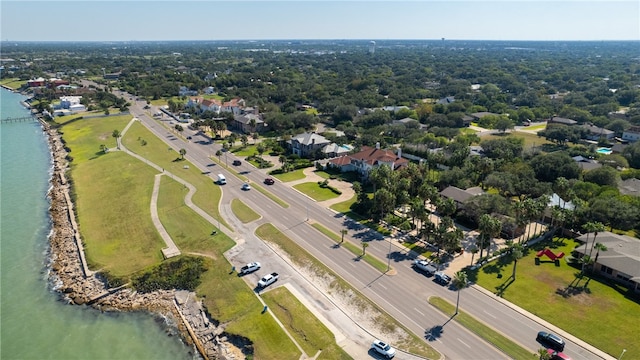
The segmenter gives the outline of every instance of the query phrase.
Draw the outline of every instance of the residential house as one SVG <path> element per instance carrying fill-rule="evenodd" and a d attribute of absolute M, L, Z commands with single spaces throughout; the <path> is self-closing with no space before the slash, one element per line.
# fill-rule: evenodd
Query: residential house
<path fill-rule="evenodd" d="M 118 72 L 119 73 L 115 73 L 103 74 L 103 78 L 105 79 L 112 80 L 118 80 L 121 74 Z"/>
<path fill-rule="evenodd" d="M 27 83 L 28 87 L 39 87 L 44 86 L 46 81 L 44 78 L 40 77 L 39 78 L 30 80 Z"/>
<path fill-rule="evenodd" d="M 589 159 L 579 155 L 572 158 L 578 165 L 583 171 L 587 171 L 595 169 L 601 167 L 602 165 L 595 160 L 593 159 Z"/>
<path fill-rule="evenodd" d="M 622 136 L 622 140 L 626 141 L 633 142 L 640 140 L 640 126 L 632 126 L 623 132 Z"/>
<path fill-rule="evenodd" d="M 435 103 L 437 104 L 446 105 L 455 102 L 455 96 L 450 96 L 446 97 L 440 99 Z"/>
<path fill-rule="evenodd" d="M 594 234 L 584 234 L 576 239 L 583 242 L 589 241 L 586 251 L 584 246 L 580 246 L 573 250 L 573 255 L 578 258 L 582 258 L 585 254 L 590 255 L 595 259 L 597 254 L 597 260 L 593 265 L 593 269 L 601 275 L 622 284 L 635 292 L 640 292 L 640 239 L 635 238 L 625 235 L 620 235 L 607 231 L 597 233 L 596 242 L 604 245 L 607 249 L 606 251 L 594 249 L 590 249 L 591 243 L 593 242 Z"/>
<path fill-rule="evenodd" d="M 622 181 L 618 184 L 618 188 L 621 194 L 626 195 L 639 196 L 640 198 L 640 180 L 635 178 L 632 178 Z"/>
<path fill-rule="evenodd" d="M 321 150 L 324 155 L 324 157 L 329 158 L 333 158 L 345 155 L 354 149 L 351 145 L 344 145 L 346 144 L 341 145 L 334 143 L 330 143 L 332 144 L 327 145 Z"/>
<path fill-rule="evenodd" d="M 206 94 L 211 95 L 209 94 L 214 94 L 215 92 L 215 88 L 212 86 L 208 86 L 210 87 L 207 87 L 202 91 Z"/>
<path fill-rule="evenodd" d="M 582 125 L 582 128 L 587 129 L 588 133 L 585 137 L 586 139 L 594 141 L 598 141 L 602 139 L 611 140 L 615 135 L 614 131 L 598 127 L 594 125 L 588 124 L 584 124 L 586 125 Z"/>
<path fill-rule="evenodd" d="M 474 187 L 464 190 L 454 186 L 449 186 L 440 192 L 440 196 L 446 199 L 452 199 L 455 203 L 458 210 L 462 208 L 465 202 L 472 197 L 483 194 L 485 192 L 479 187 Z"/>
<path fill-rule="evenodd" d="M 54 108 L 61 109 L 67 109 L 70 113 L 74 113 L 86 111 L 86 107 L 80 103 L 82 96 L 64 96 L 60 98 L 60 103 L 58 106 L 54 106 Z"/>
<path fill-rule="evenodd" d="M 402 158 L 401 149 L 398 149 L 397 154 L 390 150 L 379 149 L 381 144 L 377 143 L 375 148 L 367 146 L 363 146 L 360 151 L 354 154 L 341 156 L 329 161 L 328 166 L 339 168 L 341 172 L 356 171 L 366 180 L 371 169 L 381 165 L 387 165 L 393 170 L 399 169 L 408 165 L 409 160 Z"/>
<path fill-rule="evenodd" d="M 248 134 L 258 132 L 256 133 L 261 133 L 267 129 L 267 125 L 262 119 L 260 115 L 253 113 L 247 113 L 240 115 L 234 115 L 233 127 L 238 130 Z"/>
<path fill-rule="evenodd" d="M 576 120 L 565 118 L 554 116 L 553 116 L 549 119 L 548 123 L 554 123 L 566 125 L 570 126 L 575 125 L 578 123 Z"/>
<path fill-rule="evenodd" d="M 382 110 L 391 112 L 395 113 L 403 109 L 405 109 L 409 110 L 410 108 L 406 106 L 386 106 L 382 108 Z"/>
<path fill-rule="evenodd" d="M 185 86 L 180 86 L 178 93 L 179 96 L 194 96 L 198 95 L 198 92 L 195 90 L 191 90 Z"/>
<path fill-rule="evenodd" d="M 302 157 L 307 157 L 312 155 L 323 148 L 331 143 L 328 139 L 318 134 L 314 133 L 304 133 L 295 136 L 291 140 L 287 141 L 288 146 L 289 146 L 292 153 L 298 155 Z"/>
<path fill-rule="evenodd" d="M 230 112 L 234 114 L 235 115 L 240 115 L 242 110 L 245 106 L 245 100 L 240 98 L 235 98 L 223 103 L 221 108 L 220 111 L 223 112 Z"/>
<path fill-rule="evenodd" d="M 500 116 L 500 114 L 493 113 L 489 112 L 476 112 L 469 115 L 476 121 L 479 120 L 484 117 L 487 116 L 491 115 L 496 116 Z"/>

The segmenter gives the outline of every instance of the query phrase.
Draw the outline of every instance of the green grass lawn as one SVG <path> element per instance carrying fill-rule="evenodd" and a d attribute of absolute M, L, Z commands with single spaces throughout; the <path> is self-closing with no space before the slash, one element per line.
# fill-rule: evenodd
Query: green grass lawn
<path fill-rule="evenodd" d="M 103 154 L 99 149 L 100 143 L 115 146 L 115 139 L 110 135 L 114 129 L 122 129 L 128 121 L 127 117 L 114 117 L 87 119 L 71 122 L 62 127 L 63 138 L 72 150 L 69 155 L 73 157 L 70 176 L 74 182 L 76 212 L 80 229 L 85 247 L 87 260 L 92 268 L 100 268 L 110 271 L 115 275 L 127 275 L 162 260 L 161 250 L 165 245 L 151 222 L 149 206 L 155 171 L 138 160 L 123 153 L 116 153 Z M 132 243 L 132 238 L 137 240 Z"/>
<path fill-rule="evenodd" d="M 331 205 L 330 208 L 340 213 L 347 213 L 351 211 L 351 206 L 355 203 L 357 199 L 357 195 L 354 195 L 351 199 L 338 203 Z"/>
<path fill-rule="evenodd" d="M 303 172 L 304 169 L 299 169 L 297 170 L 288 172 L 280 174 L 276 174 L 270 175 L 276 178 L 283 182 L 288 182 L 302 179 L 306 178 Z"/>
<path fill-rule="evenodd" d="M 146 158 L 193 185 L 197 190 L 192 199 L 194 203 L 214 218 L 220 218 L 221 223 L 228 227 L 230 227 L 219 215 L 218 205 L 221 197 L 221 187 L 213 183 L 217 173 L 216 170 L 217 165 L 207 168 L 208 174 L 205 174 L 195 166 L 187 161 L 176 161 L 180 156 L 178 152 L 170 148 L 163 142 L 146 129 L 141 123 L 135 122 L 122 139 L 124 145 L 130 150 Z M 188 169 L 183 168 L 187 165 Z"/>
<path fill-rule="evenodd" d="M 637 296 L 632 296 L 624 289 L 605 280 L 577 278 L 580 269 L 570 266 L 563 258 L 558 268 L 551 262 L 542 262 L 537 267 L 534 263 L 535 253 L 546 246 L 556 253 L 562 252 L 569 255 L 577 244 L 573 239 L 556 239 L 552 242 L 538 244 L 525 252 L 525 256 L 518 262 L 515 282 L 510 282 L 513 264 L 505 258 L 491 263 L 476 271 L 470 273 L 470 278 L 486 289 L 499 294 L 506 299 L 534 314 L 552 323 L 613 356 L 617 356 L 624 347 L 632 354 L 640 354 L 640 344 L 637 340 L 637 325 L 640 321 L 640 309 Z"/>
<path fill-rule="evenodd" d="M 233 199 L 231 203 L 231 208 L 234 214 L 242 223 L 248 223 L 260 219 L 260 215 L 254 211 L 240 200 L 238 199 Z"/>
<path fill-rule="evenodd" d="M 538 147 L 547 144 L 553 144 L 547 140 L 543 137 L 540 137 L 534 134 L 529 133 L 525 132 L 513 131 L 512 133 L 508 133 L 496 135 L 491 134 L 483 136 L 482 135 L 481 140 L 490 139 L 495 139 L 500 138 L 511 137 L 524 138 L 524 148 L 527 149 L 531 148 L 534 146 Z"/>
<path fill-rule="evenodd" d="M 335 337 L 333 333 L 319 320 L 298 300 L 284 287 L 279 287 L 263 294 L 262 298 L 276 316 L 283 324 L 308 356 L 313 357 L 320 351 L 319 359 L 352 359 L 349 355 L 336 344 Z"/>
<path fill-rule="evenodd" d="M 287 253 L 289 258 L 299 267 L 306 267 L 322 278 L 329 279 L 333 279 L 330 283 L 330 292 L 348 297 L 354 307 L 366 311 L 376 314 L 375 323 L 384 331 L 392 332 L 395 331 L 405 332 L 404 336 L 395 338 L 394 343 L 399 349 L 431 359 L 440 358 L 440 354 L 434 349 L 427 344 L 420 338 L 404 327 L 367 298 L 318 260 L 276 228 L 271 224 L 263 224 L 255 230 L 257 236 L 266 241 L 276 244 L 279 248 Z"/>
<path fill-rule="evenodd" d="M 339 195 L 335 193 L 331 190 L 327 188 L 322 188 L 318 183 L 312 182 L 308 182 L 292 186 L 296 189 L 307 195 L 316 201 L 323 201 L 335 198 L 339 196 Z"/>
<path fill-rule="evenodd" d="M 21 80 L 18 78 L 7 78 L 0 80 L 0 84 L 1 84 L 15 90 L 20 88 L 28 82 L 27 80 Z"/>
<path fill-rule="evenodd" d="M 244 156 L 246 157 L 258 154 L 257 147 L 256 145 L 248 145 L 247 147 L 243 147 L 236 149 L 232 150 L 233 154 L 237 156 Z"/>

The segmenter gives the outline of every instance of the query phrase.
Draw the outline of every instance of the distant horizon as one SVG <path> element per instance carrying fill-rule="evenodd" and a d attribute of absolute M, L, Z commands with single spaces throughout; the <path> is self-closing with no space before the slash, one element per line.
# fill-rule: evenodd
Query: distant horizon
<path fill-rule="evenodd" d="M 418 42 L 422 41 L 427 42 L 528 42 L 542 42 L 546 43 L 559 42 L 640 42 L 640 39 L 606 39 L 600 40 L 596 39 L 592 40 L 560 40 L 510 39 L 499 40 L 487 39 L 412 39 L 393 38 L 383 39 L 373 38 L 351 39 L 311 39 L 294 38 L 268 39 L 264 39 L 180 39 L 136 40 L 20 40 L 2 39 L 0 42 L 17 43 L 150 43 L 173 42 L 262 42 L 271 41 L 275 42 L 298 41 L 306 41 L 310 42 L 315 41 L 320 42 L 343 41 L 355 42 L 386 41 L 414 41 Z"/>
<path fill-rule="evenodd" d="M 451 0 L 357 0 L 237 1 L 215 0 L 185 1 L 117 1 L 96 0 L 66 1 L 52 0 L 30 1 L 2 0 L 0 31 L 2 41 L 27 42 L 220 41 L 315 40 L 387 40 L 437 40 L 442 38 L 460 41 L 631 41 L 640 40 L 640 0 Z"/>

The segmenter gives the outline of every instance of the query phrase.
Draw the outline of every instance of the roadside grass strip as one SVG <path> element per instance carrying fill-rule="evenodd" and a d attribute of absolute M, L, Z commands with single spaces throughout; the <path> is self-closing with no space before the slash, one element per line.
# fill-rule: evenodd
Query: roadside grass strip
<path fill-rule="evenodd" d="M 328 188 L 323 188 L 316 182 L 306 182 L 299 184 L 293 186 L 294 188 L 310 197 L 315 201 L 319 202 L 335 198 L 340 195 L 335 193 Z"/>
<path fill-rule="evenodd" d="M 319 352 L 317 359 L 352 359 L 342 348 L 337 345 L 334 334 L 285 287 L 279 287 L 263 294 L 262 297 L 266 304 L 302 348 L 308 357 L 313 357 Z"/>
<path fill-rule="evenodd" d="M 335 233 L 329 229 L 318 223 L 312 223 L 311 226 L 334 241 L 341 246 L 348 250 L 355 255 L 360 257 L 360 259 L 364 261 L 383 273 L 387 272 L 387 264 L 381 261 L 376 257 L 369 254 L 362 256 L 362 247 L 352 243 L 351 241 L 346 240 L 341 244 L 341 235 Z"/>
<path fill-rule="evenodd" d="M 404 351 L 432 359 L 439 359 L 441 355 L 420 338 L 398 322 L 377 305 L 365 296 L 317 259 L 271 224 L 264 224 L 256 229 L 256 235 L 265 241 L 271 243 L 286 253 L 288 258 L 299 268 L 305 269 L 321 278 L 327 280 L 328 286 L 327 293 L 350 299 L 352 305 L 362 313 L 371 314 L 372 318 L 372 323 L 377 325 L 379 331 L 390 334 L 394 334 L 396 346 Z"/>
<path fill-rule="evenodd" d="M 454 320 L 481 338 L 493 345 L 512 359 L 529 359 L 536 354 L 527 350 L 483 323 L 463 311 L 460 311 L 453 319 Z M 451 316 L 455 313 L 455 306 L 447 301 L 439 297 L 432 296 L 428 298 L 429 303 L 441 311 L 446 315 Z"/>
<path fill-rule="evenodd" d="M 261 218 L 261 216 L 240 200 L 236 198 L 234 198 L 231 203 L 231 208 L 235 216 L 244 224 L 257 220 Z"/>

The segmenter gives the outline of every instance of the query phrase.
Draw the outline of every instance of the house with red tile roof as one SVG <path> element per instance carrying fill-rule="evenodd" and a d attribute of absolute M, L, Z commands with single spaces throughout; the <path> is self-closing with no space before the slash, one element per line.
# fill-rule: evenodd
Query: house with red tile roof
<path fill-rule="evenodd" d="M 399 148 L 397 154 L 391 150 L 381 149 L 379 143 L 375 147 L 363 146 L 359 152 L 349 155 L 340 156 L 329 161 L 328 166 L 339 168 L 341 172 L 356 171 L 366 179 L 371 169 L 378 166 L 383 165 L 389 166 L 392 170 L 396 170 L 408 165 L 409 160 L 401 157 L 401 151 Z"/>

